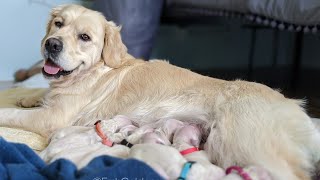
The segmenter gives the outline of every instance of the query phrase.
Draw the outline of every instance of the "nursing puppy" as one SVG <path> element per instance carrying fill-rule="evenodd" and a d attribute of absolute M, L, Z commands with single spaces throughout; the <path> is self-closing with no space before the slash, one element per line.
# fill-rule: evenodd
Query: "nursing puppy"
<path fill-rule="evenodd" d="M 142 144 L 137 144 L 132 147 L 128 156 L 128 157 L 137 159 L 143 161 L 149 165 L 157 172 L 166 179 L 178 179 L 184 166 L 187 161 L 175 148 L 166 145 L 167 140 L 164 136 L 162 136 L 158 133 L 150 132 L 143 135 L 140 142 Z M 217 180 L 221 178 L 221 176 L 208 176 L 207 172 L 207 168 L 198 163 L 194 163 L 190 170 L 187 174 L 186 179 L 193 180 L 205 180 L 209 177 L 212 179 L 217 179 Z"/>
<path fill-rule="evenodd" d="M 50 89 L 43 99 L 41 108 L 29 110 L 13 109 L 0 109 L 0 125 L 25 129 L 47 136 L 59 128 L 75 125 L 80 126 L 92 125 L 99 119 L 108 119 L 118 114 L 122 114 L 132 119 L 134 124 L 139 127 L 159 119 L 172 118 L 194 124 L 200 127 L 208 138 L 206 146 L 208 154 L 212 162 L 224 168 L 234 165 L 244 166 L 253 165 L 261 166 L 269 171 L 275 179 L 310 179 L 315 162 L 320 160 L 320 136 L 310 119 L 299 105 L 299 101 L 288 99 L 278 92 L 261 84 L 242 81 L 226 81 L 203 76 L 182 68 L 171 65 L 167 62 L 158 60 L 147 62 L 133 58 L 122 43 L 118 27 L 113 23 L 108 21 L 99 13 L 77 5 L 67 5 L 54 8 L 47 28 L 47 32 L 42 42 L 41 50 L 45 61 L 43 73 L 47 78 L 51 79 Z"/>
<path fill-rule="evenodd" d="M 111 147 L 102 144 L 102 140 L 100 136 L 99 136 L 95 127 L 90 127 L 74 126 L 60 129 L 53 133 L 49 143 L 48 147 L 39 154 L 42 159 L 46 162 L 50 163 L 60 158 L 64 158 L 69 160 L 73 162 L 79 169 L 85 166 L 93 159 L 98 156 L 103 155 L 108 155 L 117 157 L 122 158 L 126 158 L 129 153 L 129 148 L 124 146 L 115 144 Z M 117 116 L 112 119 L 106 120 L 101 120 L 101 132 L 107 136 L 113 133 L 117 133 L 124 134 L 128 132 L 128 128 L 131 124 L 130 120 L 123 116 Z"/>
<path fill-rule="evenodd" d="M 195 148 L 195 147 L 199 148 L 201 140 L 201 135 L 200 131 L 196 126 L 190 125 L 185 125 L 177 130 L 174 135 L 173 140 L 172 146 L 178 150 L 178 151 L 182 152 L 191 148 Z M 209 160 L 208 156 L 206 152 L 202 150 L 201 150 L 185 154 L 184 157 L 185 158 L 189 161 L 193 161 L 200 164 L 205 169 L 206 170 L 202 172 L 205 177 L 212 177 L 212 179 L 220 179 L 225 176 L 224 170 L 212 164 Z"/>
<path fill-rule="evenodd" d="M 195 162 L 201 165 L 205 169 L 202 174 L 206 177 L 211 177 L 211 179 L 228 180 L 226 179 L 235 180 L 240 180 L 244 179 L 239 174 L 235 173 L 231 173 L 227 175 L 225 173 L 221 168 L 214 165 L 208 160 L 208 156 L 206 152 L 201 150 L 190 153 L 187 153 L 183 156 L 186 160 Z M 185 125 L 177 130 L 175 134 L 174 134 L 172 146 L 177 149 L 181 152 L 190 148 L 199 147 L 201 139 L 201 135 L 199 130 L 196 126 L 190 125 Z M 247 168 L 244 168 L 244 172 L 253 180 L 271 180 L 271 178 L 266 170 L 262 168 L 258 167 L 253 167 L 251 166 Z"/>
<path fill-rule="evenodd" d="M 138 144 L 133 146 L 130 151 L 128 157 L 137 159 L 144 162 L 150 166 L 165 179 L 177 179 L 181 172 L 184 165 L 187 161 L 175 148 L 168 146 L 159 144 L 148 143 L 144 144 Z M 209 178 L 204 175 L 203 167 L 199 164 L 195 163 L 191 168 L 187 175 L 187 179 L 194 180 L 205 180 Z"/>
<path fill-rule="evenodd" d="M 171 145 L 172 140 L 173 136 L 177 129 L 183 126 L 183 124 L 182 122 L 175 119 L 162 119 L 164 120 L 160 120 L 154 124 L 148 125 L 147 126 L 147 127 L 151 127 L 155 128 L 151 130 L 149 129 L 143 131 L 145 132 L 140 140 L 141 141 L 144 143 L 149 142 L 153 143 L 157 143 L 165 145 Z M 137 130 L 139 131 L 135 132 L 130 136 L 127 138 L 130 139 L 132 142 L 132 137 L 136 135 L 135 139 L 136 138 L 140 136 L 135 134 L 139 133 L 138 134 L 142 131 Z M 144 129 L 144 127 L 141 128 Z"/>
<path fill-rule="evenodd" d="M 157 143 L 167 145 L 171 145 L 172 138 L 174 133 L 178 128 L 183 126 L 183 122 L 173 119 L 161 119 L 154 123 L 147 124 L 135 129 L 134 131 L 131 131 L 130 135 L 126 135 L 122 133 L 115 133 L 109 137 L 115 142 L 119 142 L 120 138 L 117 138 L 122 136 L 122 139 L 126 139 L 129 143 L 134 144 L 145 143 L 147 142 L 156 143 L 155 141 L 156 139 Z"/>

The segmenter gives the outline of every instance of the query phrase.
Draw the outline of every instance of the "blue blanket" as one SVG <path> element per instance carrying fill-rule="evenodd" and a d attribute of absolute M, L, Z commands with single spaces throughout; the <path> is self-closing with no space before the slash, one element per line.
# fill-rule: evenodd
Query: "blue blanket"
<path fill-rule="evenodd" d="M 154 180 L 162 179 L 151 167 L 140 161 L 133 159 L 128 159 L 124 160 L 108 156 L 101 156 L 94 159 L 85 167 L 79 170 L 77 170 L 75 165 L 71 162 L 64 159 L 60 159 L 48 165 L 34 152 L 27 146 L 23 144 L 11 143 L 7 142 L 2 138 L 0 138 L 0 179 L 23 180 L 27 179 L 38 180 L 52 179 L 57 180 L 71 180 L 75 179 L 88 180 L 145 180 L 153 179 Z"/>

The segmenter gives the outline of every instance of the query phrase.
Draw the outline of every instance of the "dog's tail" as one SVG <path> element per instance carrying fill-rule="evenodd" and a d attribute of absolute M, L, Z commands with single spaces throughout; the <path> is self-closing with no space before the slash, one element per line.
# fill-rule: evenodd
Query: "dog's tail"
<path fill-rule="evenodd" d="M 312 180 L 320 180 L 320 140 L 318 142 L 318 144 L 317 142 L 319 148 L 314 148 L 315 152 L 314 150 L 314 159 L 316 163 L 315 162 L 315 166 L 314 171 L 312 176 Z M 317 133 L 320 134 L 320 124 L 320 119 L 312 119 L 312 121 L 316 128 L 319 133 Z M 319 135 L 319 140 L 320 139 L 320 137 L 320 135 Z M 316 141 L 315 144 L 316 146 Z"/>
<path fill-rule="evenodd" d="M 315 166 L 315 170 L 312 176 L 312 180 L 320 180 L 320 161 L 318 161 Z"/>

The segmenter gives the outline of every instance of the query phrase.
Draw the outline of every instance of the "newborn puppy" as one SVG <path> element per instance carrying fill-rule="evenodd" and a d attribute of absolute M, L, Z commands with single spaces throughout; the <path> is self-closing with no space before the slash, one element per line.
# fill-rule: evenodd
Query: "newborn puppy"
<path fill-rule="evenodd" d="M 107 146 L 100 143 L 96 143 L 96 144 L 81 146 L 76 148 L 70 149 L 65 150 L 58 153 L 53 156 L 52 157 L 49 161 L 46 162 L 50 163 L 55 161 L 55 160 L 63 158 L 71 161 L 76 165 L 78 169 L 80 169 L 86 166 L 90 161 L 96 157 L 103 155 L 107 155 L 120 158 L 127 158 L 128 154 L 129 154 L 130 148 L 129 148 L 125 146 L 115 144 L 114 146 L 110 147 Z"/>
<path fill-rule="evenodd" d="M 39 154 L 42 159 L 47 162 L 52 162 L 57 159 L 64 158 L 70 160 L 76 164 L 79 169 L 84 166 L 94 158 L 100 155 L 108 155 L 123 158 L 127 157 L 129 152 L 129 148 L 119 145 L 114 145 L 113 147 L 109 147 L 103 144 L 101 137 L 97 133 L 96 127 L 87 127 L 73 126 L 58 130 L 52 135 L 49 146 Z M 101 130 L 107 138 L 114 132 L 118 132 L 123 134 L 128 133 L 129 130 L 133 128 L 130 120 L 123 116 L 115 116 L 113 119 L 101 121 Z"/>
<path fill-rule="evenodd" d="M 141 139 L 141 143 L 156 143 L 166 145 L 171 145 L 171 143 L 173 135 L 176 131 L 178 129 L 183 126 L 183 123 L 182 122 L 175 119 L 165 119 L 157 122 L 154 126 L 156 127 L 154 130 L 154 132 L 148 132 L 143 135 Z"/>
<path fill-rule="evenodd" d="M 170 138 L 172 138 L 177 129 L 183 127 L 183 123 L 174 119 L 167 120 L 162 120 L 154 125 L 158 126 L 153 132 L 151 126 L 146 126 L 134 133 L 138 133 L 141 137 L 139 141 L 142 144 L 137 144 L 133 146 L 130 152 L 129 157 L 135 158 L 145 162 L 153 168 L 157 172 L 166 179 L 177 179 L 181 174 L 182 169 L 187 161 L 177 150 L 167 145 L 171 145 Z M 194 163 L 187 175 L 187 179 L 207 179 L 210 174 L 206 174 L 207 168 L 200 164 Z"/>
<path fill-rule="evenodd" d="M 159 121 L 154 125 L 156 126 L 155 130 L 159 135 L 164 137 L 171 142 L 172 142 L 173 135 L 176 131 L 178 129 L 182 127 L 183 127 L 184 123 L 178 120 L 174 119 L 164 119 Z"/>
<path fill-rule="evenodd" d="M 87 146 L 91 146 L 95 144 L 101 144 L 101 139 L 97 134 L 94 127 L 89 127 L 71 126 L 73 127 L 69 127 L 61 129 L 60 129 L 52 134 L 49 145 L 39 154 L 42 159 L 46 162 L 51 162 L 55 160 L 57 155 L 60 155 L 57 157 L 61 157 L 61 155 L 65 153 L 65 158 L 69 160 L 68 156 L 75 155 L 74 153 L 68 154 L 69 150 L 74 151 L 79 153 L 81 151 L 75 150 L 80 147 Z"/>
<path fill-rule="evenodd" d="M 212 164 L 209 160 L 209 159 L 205 151 L 201 150 L 200 151 L 188 152 L 188 150 L 194 149 L 199 147 L 201 139 L 201 135 L 200 130 L 196 126 L 190 125 L 185 125 L 176 131 L 173 138 L 173 142 L 172 146 L 182 153 L 184 152 L 185 153 L 184 157 L 189 161 L 194 161 L 198 164 L 202 166 L 205 170 L 203 175 L 212 179 L 220 179 L 225 176 L 224 170 L 221 168 Z"/>
<path fill-rule="evenodd" d="M 128 142 L 133 143 L 131 144 L 146 143 L 158 143 L 168 145 L 170 145 L 174 132 L 179 128 L 183 126 L 183 122 L 173 119 L 165 119 L 155 122 L 157 123 L 149 124 L 145 125 L 139 128 L 135 131 L 128 137 L 126 138 Z"/>
<path fill-rule="evenodd" d="M 148 133 L 154 132 L 154 130 L 153 125 L 149 124 L 147 125 L 145 125 L 140 127 L 135 130 L 132 134 L 125 138 L 129 143 L 133 144 L 137 144 L 141 143 L 141 140 L 144 135 Z"/>
<path fill-rule="evenodd" d="M 158 133 L 154 132 L 149 132 L 145 134 L 144 134 L 140 140 L 140 143 L 145 143 L 158 144 L 167 145 L 171 145 L 170 141 L 169 141 Z"/>
<path fill-rule="evenodd" d="M 127 117 L 122 115 L 117 115 L 112 119 L 105 121 L 101 121 L 101 128 L 103 131 L 106 137 L 111 141 L 115 143 L 119 143 L 134 131 L 138 128 L 132 124 L 131 120 Z"/>
<path fill-rule="evenodd" d="M 140 160 L 144 162 L 150 166 L 165 179 L 176 179 L 179 177 L 184 166 L 187 161 L 175 148 L 169 146 L 158 144 L 154 144 L 149 143 L 145 144 L 138 144 L 134 145 L 131 149 L 128 157 L 133 158 Z M 194 163 L 191 168 L 187 174 L 186 179 L 191 180 L 207 180 L 208 178 L 205 172 L 207 170 L 203 166 L 198 163 Z"/>

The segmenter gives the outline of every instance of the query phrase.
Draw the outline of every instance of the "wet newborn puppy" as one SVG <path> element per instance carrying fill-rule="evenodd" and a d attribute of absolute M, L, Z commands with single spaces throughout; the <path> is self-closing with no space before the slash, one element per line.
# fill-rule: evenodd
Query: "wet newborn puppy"
<path fill-rule="evenodd" d="M 101 155 L 108 155 L 123 158 L 127 157 L 129 152 L 129 148 L 121 145 L 114 145 L 110 147 L 102 143 L 103 141 L 101 137 L 97 131 L 97 127 L 87 127 L 73 126 L 58 130 L 52 135 L 50 143 L 46 149 L 42 151 L 39 155 L 44 161 L 49 163 L 55 161 L 56 159 L 63 158 L 70 160 L 75 163 L 78 168 L 80 168 L 84 166 L 88 163 L 94 158 Z M 105 137 L 115 132 L 124 134 L 128 132 L 128 131 L 132 125 L 130 120 L 123 116 L 116 116 L 112 119 L 108 120 L 102 120 L 100 123 L 100 130 Z"/>
<path fill-rule="evenodd" d="M 191 125 L 185 125 L 176 131 L 173 138 L 173 142 L 172 146 L 178 150 L 188 161 L 193 161 L 202 166 L 205 170 L 203 175 L 212 179 L 220 179 L 225 176 L 225 173 L 223 169 L 219 167 L 212 164 L 209 160 L 208 156 L 206 152 L 202 150 L 198 150 L 198 148 L 200 144 L 201 138 L 201 134 L 199 128 L 195 126 Z"/>

